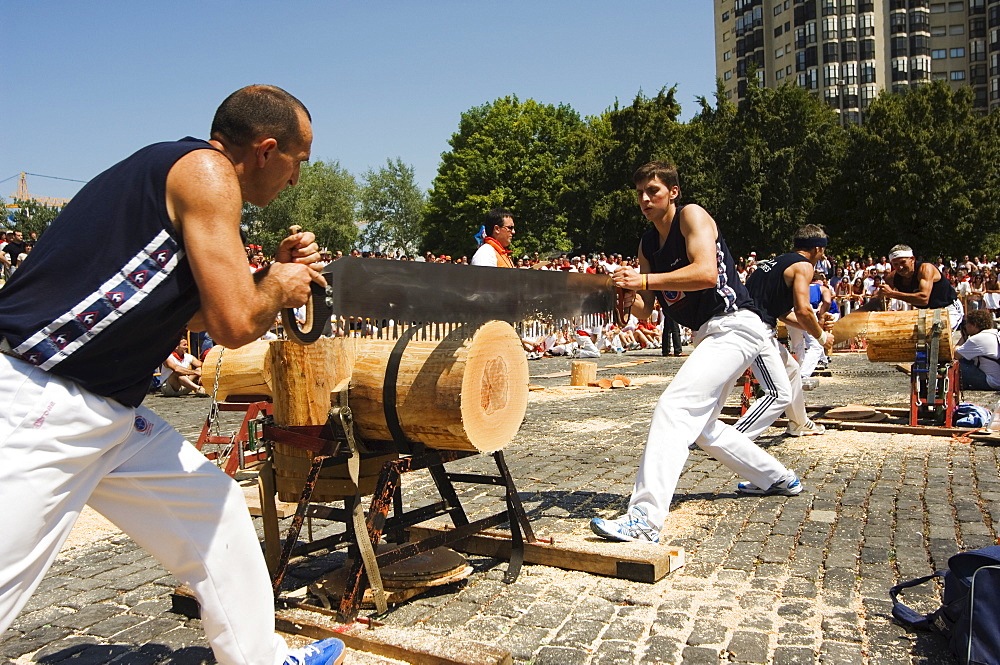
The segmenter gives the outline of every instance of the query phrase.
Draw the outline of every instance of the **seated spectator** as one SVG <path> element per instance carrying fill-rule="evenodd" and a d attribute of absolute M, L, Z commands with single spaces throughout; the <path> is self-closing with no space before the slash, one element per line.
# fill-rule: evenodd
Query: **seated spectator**
<path fill-rule="evenodd" d="M 577 347 L 575 351 L 575 356 L 579 358 L 597 358 L 601 356 L 597 346 L 593 340 L 589 331 L 581 328 L 576 331 L 576 337 Z"/>
<path fill-rule="evenodd" d="M 201 396 L 208 396 L 201 384 L 201 370 L 202 362 L 188 352 L 188 342 L 186 336 L 181 336 L 177 346 L 161 367 L 161 391 L 164 396 L 171 397 L 179 396 L 191 393 Z"/>
<path fill-rule="evenodd" d="M 967 390 L 1000 390 L 1000 333 L 996 330 L 992 313 L 986 309 L 967 311 L 962 326 L 962 343 L 954 350 L 960 361 L 961 388 Z"/>

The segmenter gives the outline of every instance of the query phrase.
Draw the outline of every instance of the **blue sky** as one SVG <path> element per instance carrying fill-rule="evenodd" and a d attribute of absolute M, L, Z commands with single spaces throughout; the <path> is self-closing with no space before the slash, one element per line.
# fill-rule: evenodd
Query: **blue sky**
<path fill-rule="evenodd" d="M 715 86 L 712 4 L 703 0 L 664 0 L 645 4 L 589 0 L 511 0 L 253 1 L 0 0 L 0 181 L 22 171 L 84 181 L 146 144 L 188 135 L 206 137 L 215 106 L 232 91 L 249 83 L 275 83 L 303 100 L 314 118 L 313 158 L 338 162 L 355 176 L 397 157 L 414 167 L 419 186 L 429 188 L 462 112 L 508 94 L 552 104 L 567 103 L 583 116 L 598 114 L 618 101 L 628 103 L 640 89 L 651 96 L 664 86 L 677 86 L 685 120 L 696 112 L 696 96 L 711 97 Z M 28 176 L 29 191 L 40 196 L 72 196 L 81 184 Z M 18 183 L 16 177 L 0 184 L 0 196 L 8 199 Z"/>

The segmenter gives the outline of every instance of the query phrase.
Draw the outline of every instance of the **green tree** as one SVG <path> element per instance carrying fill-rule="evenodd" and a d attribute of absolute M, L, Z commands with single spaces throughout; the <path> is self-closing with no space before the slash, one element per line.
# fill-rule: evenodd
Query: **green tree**
<path fill-rule="evenodd" d="M 349 250 L 357 243 L 359 233 L 355 223 L 358 195 L 358 187 L 354 177 L 336 162 L 316 161 L 302 166 L 298 184 L 284 190 L 278 198 L 262 209 L 248 204 L 244 205 L 242 225 L 251 243 L 261 245 L 266 255 L 272 255 L 280 241 L 287 236 L 289 226 L 298 225 L 316 235 L 318 245 L 322 248 Z"/>
<path fill-rule="evenodd" d="M 683 163 L 691 154 L 686 141 L 685 126 L 677 122 L 681 109 L 675 98 L 675 88 L 662 88 L 654 98 L 647 98 L 640 90 L 630 105 L 622 107 L 617 102 L 602 115 L 588 120 L 586 140 L 572 180 L 571 208 L 573 212 L 570 232 L 574 245 L 588 251 L 612 251 L 634 256 L 640 236 L 649 224 L 638 210 L 631 178 L 636 168 L 651 160 L 660 159 L 675 162 L 683 170 Z"/>
<path fill-rule="evenodd" d="M 5 208 L 7 212 L 5 224 L 13 230 L 21 230 L 27 240 L 32 232 L 41 235 L 60 212 L 61 208 L 45 206 L 32 199 L 25 200 L 14 198 L 12 203 L 18 207 L 12 211 Z"/>
<path fill-rule="evenodd" d="M 850 161 L 838 186 L 841 232 L 859 239 L 863 249 L 874 255 L 883 255 L 896 243 L 910 244 L 918 255 L 929 256 L 941 253 L 959 256 L 996 242 L 999 216 L 996 195 L 998 181 L 997 112 L 983 119 L 974 111 L 970 88 L 952 90 L 944 82 L 935 82 L 899 94 L 883 93 L 867 108 L 863 126 L 851 132 Z"/>
<path fill-rule="evenodd" d="M 401 159 L 396 158 L 377 170 L 369 170 L 364 174 L 360 197 L 360 217 L 367 222 L 361 243 L 371 248 L 410 254 L 419 249 L 422 233 L 421 227 L 425 203 L 425 196 L 416 183 L 413 168 L 403 163 Z"/>
<path fill-rule="evenodd" d="M 708 156 L 718 171 L 711 185 L 715 199 L 713 213 L 735 255 L 751 251 L 778 252 L 786 250 L 794 231 L 804 223 L 822 223 L 817 211 L 841 170 L 846 148 L 846 139 L 835 112 L 805 89 L 790 85 L 773 89 L 763 88 L 749 71 L 747 94 L 733 116 L 722 115 L 712 120 L 712 135 L 705 138 L 710 149 Z"/>
<path fill-rule="evenodd" d="M 569 105 L 545 105 L 530 99 L 522 103 L 516 96 L 507 96 L 461 114 L 458 131 L 449 139 L 451 150 L 442 155 L 442 162 L 430 192 L 424 222 L 423 249 L 455 255 L 470 254 L 475 246 L 473 237 L 482 224 L 483 214 L 499 206 L 512 210 L 518 229 L 512 247 L 516 253 L 564 251 L 573 247 L 566 234 L 568 219 L 563 199 L 569 190 L 568 179 L 585 133 L 585 124 Z"/>

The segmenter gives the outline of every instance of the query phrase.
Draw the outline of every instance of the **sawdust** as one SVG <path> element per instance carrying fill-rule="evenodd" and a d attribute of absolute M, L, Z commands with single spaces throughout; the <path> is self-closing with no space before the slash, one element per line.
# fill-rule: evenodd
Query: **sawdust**
<path fill-rule="evenodd" d="M 648 376 L 630 377 L 631 385 L 625 388 L 614 388 L 604 389 L 596 387 L 582 386 L 554 386 L 541 389 L 533 389 L 529 394 L 527 402 L 531 403 L 558 400 L 576 399 L 600 395 L 615 391 L 635 389 L 647 384 L 655 384 L 664 383 L 670 380 L 671 376 L 647 375 Z"/>
<path fill-rule="evenodd" d="M 952 441 L 948 437 L 892 433 L 869 432 L 828 429 L 824 435 L 793 438 L 788 436 L 781 444 L 784 449 L 796 452 L 807 452 L 811 455 L 826 458 L 838 458 L 871 452 L 881 454 L 885 451 L 899 452 L 932 450 L 946 453 Z"/>

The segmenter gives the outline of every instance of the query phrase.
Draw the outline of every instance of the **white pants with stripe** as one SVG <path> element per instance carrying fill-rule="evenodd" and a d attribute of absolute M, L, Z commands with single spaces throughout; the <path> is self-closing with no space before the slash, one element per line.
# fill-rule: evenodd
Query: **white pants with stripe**
<path fill-rule="evenodd" d="M 692 441 L 736 474 L 760 487 L 768 487 L 785 476 L 789 470 L 772 456 L 754 444 L 747 435 L 720 421 L 718 417 L 736 380 L 754 359 L 771 346 L 767 326 L 751 311 L 742 310 L 731 314 L 713 317 L 696 332 L 694 338 L 695 349 L 679 370 L 655 406 L 646 445 L 639 466 L 630 504 L 641 508 L 653 528 L 662 528 L 681 472 L 689 452 L 688 446 Z"/>
<path fill-rule="evenodd" d="M 0 511 L 0 633 L 8 627 L 29 599 L 57 555 L 86 503 L 114 523 L 179 579 L 191 587 L 200 601 L 204 629 L 218 662 L 227 665 L 276 665 L 283 662 L 289 649 L 274 631 L 273 599 L 268 574 L 253 525 L 239 486 L 153 412 L 143 407 L 133 409 L 83 390 L 76 384 L 6 355 L 0 355 L 0 495 L 5 510 Z"/>
<path fill-rule="evenodd" d="M 733 426 L 753 441 L 778 418 L 785 413 L 792 424 L 802 427 L 808 420 L 798 362 L 780 342 L 772 328 L 770 338 L 770 343 L 750 365 L 753 374 L 764 393 Z"/>

